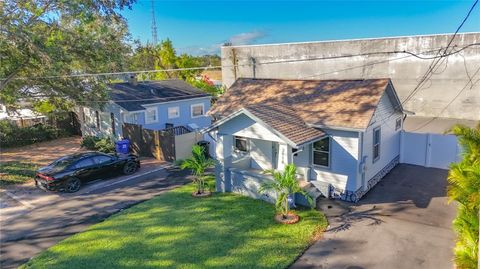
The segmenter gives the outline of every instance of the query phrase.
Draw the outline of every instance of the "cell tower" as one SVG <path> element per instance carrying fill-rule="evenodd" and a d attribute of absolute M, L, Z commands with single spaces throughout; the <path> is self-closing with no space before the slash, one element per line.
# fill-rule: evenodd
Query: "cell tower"
<path fill-rule="evenodd" d="M 152 8 L 152 23 L 151 27 L 152 35 L 152 41 L 154 46 L 158 45 L 157 44 L 157 29 L 155 15 L 154 4 L 154 0 L 151 0 Z"/>

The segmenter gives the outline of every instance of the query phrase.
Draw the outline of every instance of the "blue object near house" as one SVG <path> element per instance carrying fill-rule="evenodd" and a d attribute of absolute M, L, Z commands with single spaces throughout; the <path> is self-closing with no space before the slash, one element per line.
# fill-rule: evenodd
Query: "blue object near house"
<path fill-rule="evenodd" d="M 110 101 L 102 109 L 93 107 L 80 107 L 79 115 L 82 125 L 82 133 L 87 135 L 112 136 L 119 138 L 124 136 L 122 129 L 123 123 L 137 124 L 146 129 L 160 130 L 172 127 L 184 126 L 191 130 L 194 129 L 199 129 L 210 126 L 211 122 L 211 117 L 207 115 L 211 102 L 211 95 L 200 90 L 181 80 L 175 79 L 168 80 L 137 82 L 133 80 L 128 82 L 110 84 Z"/>
<path fill-rule="evenodd" d="M 119 153 L 123 154 L 127 154 L 129 153 L 130 141 L 128 139 L 124 139 L 116 142 L 116 152 Z"/>

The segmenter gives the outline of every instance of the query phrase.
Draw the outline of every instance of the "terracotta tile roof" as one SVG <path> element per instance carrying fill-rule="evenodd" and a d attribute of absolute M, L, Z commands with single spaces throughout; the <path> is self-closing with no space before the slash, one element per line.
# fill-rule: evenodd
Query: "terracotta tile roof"
<path fill-rule="evenodd" d="M 323 126 L 365 129 L 368 125 L 381 97 L 385 91 L 390 80 L 386 79 L 344 80 L 290 80 L 268 79 L 244 79 L 237 80 L 225 94 L 220 97 L 209 113 L 219 118 L 227 116 L 245 106 L 254 105 L 281 105 L 289 107 L 295 111 L 296 115 L 306 123 Z"/>
<path fill-rule="evenodd" d="M 249 112 L 292 142 L 296 145 L 301 145 L 307 142 L 320 138 L 325 135 L 325 133 L 317 129 L 307 126 L 299 116 L 290 108 L 280 105 L 269 105 L 258 104 L 246 106 L 243 108 Z"/>

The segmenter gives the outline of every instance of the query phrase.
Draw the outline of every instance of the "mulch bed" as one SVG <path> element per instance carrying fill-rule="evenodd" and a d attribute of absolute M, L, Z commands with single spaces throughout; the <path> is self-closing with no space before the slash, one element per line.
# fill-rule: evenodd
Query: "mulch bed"
<path fill-rule="evenodd" d="M 208 197 L 212 195 L 212 192 L 208 191 L 206 191 L 202 193 L 200 193 L 200 194 L 195 191 L 195 192 L 192 193 L 192 196 L 195 197 L 199 198 Z"/>
<path fill-rule="evenodd" d="M 283 214 L 279 214 L 275 215 L 275 221 L 279 222 L 277 223 L 288 224 L 294 224 L 298 222 L 299 222 L 300 218 L 299 216 L 293 213 L 288 213 L 285 218 L 284 218 Z"/>

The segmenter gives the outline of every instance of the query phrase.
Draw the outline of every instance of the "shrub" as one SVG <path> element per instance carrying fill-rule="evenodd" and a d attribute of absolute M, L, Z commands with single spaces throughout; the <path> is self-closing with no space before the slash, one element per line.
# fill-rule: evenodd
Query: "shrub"
<path fill-rule="evenodd" d="M 26 127 L 19 127 L 13 123 L 3 119 L 0 123 L 0 147 L 6 147 L 21 146 L 54 139 L 69 135 L 66 133 L 61 131 L 53 126 L 41 124 L 37 124 L 32 126 Z"/>
<path fill-rule="evenodd" d="M 213 159 L 206 157 L 204 152 L 204 148 L 198 145 L 194 145 L 192 148 L 192 157 L 184 160 L 179 160 L 178 163 L 181 169 L 187 169 L 191 170 L 194 177 L 194 181 L 196 185 L 196 194 L 203 194 L 208 183 L 213 177 L 212 175 L 206 175 L 205 170 L 215 165 L 215 161 Z"/>
<path fill-rule="evenodd" d="M 100 138 L 96 136 L 92 136 L 88 135 L 90 136 L 83 136 L 82 139 L 81 143 L 81 147 L 90 150 L 96 150 L 96 146 L 95 148 L 96 143 L 100 141 L 101 138 Z"/>
<path fill-rule="evenodd" d="M 95 144 L 95 149 L 98 151 L 106 153 L 114 153 L 115 151 L 115 145 L 111 138 L 107 137 L 106 138 L 102 138 L 98 141 Z"/>
<path fill-rule="evenodd" d="M 115 145 L 111 138 L 109 137 L 105 137 L 103 138 L 95 136 L 84 136 L 81 143 L 81 147 L 85 148 L 85 149 L 98 151 L 106 153 L 111 153 L 115 152 Z"/>

